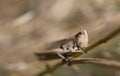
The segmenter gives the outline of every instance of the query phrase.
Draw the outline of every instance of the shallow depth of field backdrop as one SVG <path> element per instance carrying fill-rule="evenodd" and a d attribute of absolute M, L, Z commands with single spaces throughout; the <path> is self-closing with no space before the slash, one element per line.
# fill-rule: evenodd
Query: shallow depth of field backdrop
<path fill-rule="evenodd" d="M 46 69 L 46 64 L 53 65 L 57 62 L 57 60 L 47 61 L 38 61 L 36 57 L 34 56 L 34 52 L 44 52 L 43 47 L 47 47 L 46 43 L 49 42 L 61 39 L 72 36 L 78 32 L 80 31 L 80 27 L 88 31 L 89 37 L 89 44 L 91 44 L 104 37 L 114 30 L 120 27 L 120 0 L 0 0 L 0 76 L 34 76 L 41 71 L 45 69 Z M 71 67 L 65 66 L 63 66 L 52 73 L 45 76 L 53 75 L 51 76 L 120 76 L 120 70 L 104 66 L 99 65 L 85 64 L 79 64 L 81 65 L 76 65 Z M 108 42 L 97 47 L 91 51 L 87 54 L 82 56 L 82 57 L 99 58 L 107 58 L 116 60 L 120 60 L 120 34 Z"/>

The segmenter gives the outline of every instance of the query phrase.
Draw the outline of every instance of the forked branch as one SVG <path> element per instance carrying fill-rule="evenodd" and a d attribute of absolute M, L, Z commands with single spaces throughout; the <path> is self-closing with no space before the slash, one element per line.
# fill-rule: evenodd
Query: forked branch
<path fill-rule="evenodd" d="M 109 66 L 116 67 L 120 69 L 120 62 L 118 61 L 104 59 L 90 58 L 80 58 L 82 59 L 75 60 L 71 60 L 70 63 L 73 64 L 80 64 L 85 63 L 83 64 L 88 63 L 86 64 L 90 63 L 95 64 L 100 64 Z M 120 26 L 119 28 L 112 32 L 110 34 L 103 38 L 99 40 L 91 45 L 84 49 L 82 50 L 87 53 L 87 52 L 96 47 L 108 41 L 120 33 Z M 39 60 L 46 60 L 57 59 L 61 57 L 57 56 L 57 54 L 53 52 L 48 52 L 50 53 L 35 53 Z M 38 76 L 42 76 L 46 74 L 47 73 L 53 72 L 54 70 L 60 67 L 65 64 L 66 64 L 66 62 L 64 63 L 59 62 L 52 67 L 53 68 L 47 69 L 39 73 Z M 74 52 L 76 53 L 66 53 L 66 55 L 74 57 L 75 56 L 80 56 L 84 53 L 78 52 Z"/>

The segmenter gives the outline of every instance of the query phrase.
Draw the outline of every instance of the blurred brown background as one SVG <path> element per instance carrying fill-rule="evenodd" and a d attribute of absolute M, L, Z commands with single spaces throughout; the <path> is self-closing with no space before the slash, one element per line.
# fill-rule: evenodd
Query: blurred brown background
<path fill-rule="evenodd" d="M 34 76 L 39 72 L 45 69 L 45 64 L 49 64 L 48 63 L 52 65 L 56 63 L 58 61 L 38 61 L 34 55 L 34 52 L 42 52 L 45 50 L 42 50 L 46 43 L 49 42 L 61 39 L 72 36 L 73 35 L 80 31 L 80 27 L 88 31 L 89 37 L 89 44 L 93 43 L 98 40 L 104 37 L 111 32 L 117 28 L 120 27 L 120 0 L 0 0 L 0 76 Z M 120 76 L 120 71 L 113 68 L 105 67 L 107 66 L 93 65 L 80 65 L 76 67 L 68 67 L 64 66 L 57 70 L 53 73 L 50 75 L 57 76 L 107 76 L 105 75 L 114 76 Z M 81 56 L 83 57 L 93 57 L 108 58 L 118 60 L 120 60 L 120 34 L 110 41 L 96 48 L 91 52 L 90 52 L 86 55 Z"/>

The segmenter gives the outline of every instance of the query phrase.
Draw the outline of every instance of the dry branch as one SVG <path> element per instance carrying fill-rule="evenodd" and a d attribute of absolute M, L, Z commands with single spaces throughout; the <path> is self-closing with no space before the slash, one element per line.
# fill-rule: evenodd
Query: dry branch
<path fill-rule="evenodd" d="M 120 62 L 119 61 L 109 60 L 103 59 L 89 58 L 90 59 L 86 58 L 81 58 L 83 59 L 75 60 L 70 61 L 70 64 L 75 64 L 82 63 L 86 64 L 84 63 L 100 64 L 101 64 L 114 67 L 120 68 Z M 98 41 L 89 46 L 83 50 L 83 51 L 87 53 L 87 52 L 96 47 L 108 41 L 120 33 L 120 26 L 119 28 L 112 32 L 108 35 L 102 39 L 101 39 Z M 39 58 L 37 59 L 43 60 L 56 59 L 60 57 L 58 56 L 57 55 L 55 52 L 50 52 L 48 53 L 35 53 L 35 55 Z M 53 72 L 54 70 L 60 67 L 65 64 L 66 64 L 66 62 L 61 64 L 61 62 L 59 62 L 51 68 L 46 70 L 44 70 L 44 71 L 39 73 L 38 76 L 42 76 L 46 74 L 47 73 Z M 66 53 L 66 55 L 74 57 L 72 56 L 80 56 L 84 53 L 78 52 L 74 52 L 76 53 Z"/>
<path fill-rule="evenodd" d="M 78 64 L 99 64 L 112 67 L 120 69 L 120 62 L 118 61 L 106 59 L 94 58 L 79 58 L 81 59 L 71 60 L 70 63 L 71 65 Z M 62 63 L 58 62 L 60 63 L 58 63 L 51 68 L 39 73 L 38 76 L 42 76 L 48 73 L 51 73 L 52 72 L 63 65 L 67 63 L 66 62 Z"/>

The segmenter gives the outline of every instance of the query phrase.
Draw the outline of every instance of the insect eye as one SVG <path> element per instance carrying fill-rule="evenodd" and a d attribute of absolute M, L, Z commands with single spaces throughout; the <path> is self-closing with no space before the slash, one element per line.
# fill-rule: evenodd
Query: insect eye
<path fill-rule="evenodd" d="M 66 49 L 69 50 L 68 46 Z"/>

